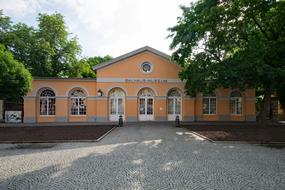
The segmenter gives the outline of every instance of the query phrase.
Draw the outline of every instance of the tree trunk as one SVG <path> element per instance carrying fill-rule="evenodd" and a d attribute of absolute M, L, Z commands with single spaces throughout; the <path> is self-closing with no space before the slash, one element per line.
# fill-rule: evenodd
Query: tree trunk
<path fill-rule="evenodd" d="M 264 96 L 261 107 L 259 118 L 258 120 L 261 125 L 265 125 L 271 121 L 270 115 L 271 103 L 271 91 L 272 93 L 271 87 L 267 87 L 269 88 L 266 88 Z"/>

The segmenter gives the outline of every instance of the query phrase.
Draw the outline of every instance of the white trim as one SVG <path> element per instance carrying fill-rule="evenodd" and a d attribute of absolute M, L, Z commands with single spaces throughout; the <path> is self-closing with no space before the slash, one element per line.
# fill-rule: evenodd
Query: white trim
<path fill-rule="evenodd" d="M 70 104 L 71 102 L 70 111 L 70 115 L 73 116 L 86 116 L 87 114 L 87 107 L 86 100 L 87 101 L 86 97 L 82 96 L 70 96 Z M 84 103 L 85 109 L 85 114 L 80 114 L 80 100 L 86 101 Z M 78 107 L 75 114 L 72 113 L 73 107 L 72 108 L 73 104 L 73 100 L 77 100 L 78 104 Z"/>
<path fill-rule="evenodd" d="M 71 85 L 73 86 L 69 86 L 68 89 L 70 89 L 65 92 L 65 96 L 68 96 L 69 97 L 71 92 L 74 90 L 79 89 L 83 90 L 86 95 L 85 97 L 89 96 L 89 92 L 88 91 L 85 87 L 78 85 Z"/>
<path fill-rule="evenodd" d="M 37 87 L 39 88 L 33 89 L 31 94 L 33 95 L 31 96 L 38 96 L 39 97 L 41 92 L 45 89 L 49 89 L 53 91 L 55 93 L 55 97 L 58 96 L 58 92 L 57 91 L 53 86 L 49 85 L 45 85 L 43 86 L 42 86 Z"/>
<path fill-rule="evenodd" d="M 103 77 L 101 78 L 97 78 L 97 83 L 117 82 L 122 83 L 132 83 L 132 81 L 135 82 L 139 82 L 146 83 L 144 82 L 151 83 L 181 83 L 185 83 L 179 79 L 163 78 L 115 78 Z"/>
<path fill-rule="evenodd" d="M 96 65 L 92 67 L 94 71 L 102 68 L 104 68 L 115 63 L 119 62 L 128 58 L 144 52 L 147 51 L 159 56 L 163 58 L 172 63 L 170 59 L 172 58 L 168 55 L 155 49 L 148 46 L 147 46 L 140 48 L 131 52 L 127 53 L 113 59 Z"/>
<path fill-rule="evenodd" d="M 154 87 L 150 86 L 140 86 L 136 89 L 138 89 L 136 93 L 136 96 L 139 97 L 139 93 L 142 89 L 147 88 L 151 89 L 154 93 L 154 97 L 157 96 L 158 96 L 158 94 L 155 89 Z"/>
<path fill-rule="evenodd" d="M 140 65 L 140 71 L 144 74 L 151 74 L 153 71 L 154 65 L 149 61 L 143 61 Z M 151 68 L 150 71 L 151 72 L 145 72 L 142 67 L 143 64 L 149 64 Z"/>
<path fill-rule="evenodd" d="M 116 88 L 118 88 L 122 90 L 124 92 L 125 96 L 128 96 L 127 92 L 125 88 L 121 86 L 111 86 L 113 87 L 109 87 L 107 90 L 105 95 L 109 97 L 109 93 L 112 92 L 110 91 Z M 101 88 L 100 88 L 101 90 L 103 89 Z M 99 89 L 98 86 L 97 88 Z M 104 92 L 103 93 L 104 95 Z"/>
<path fill-rule="evenodd" d="M 202 100 L 202 111 L 203 115 L 217 115 L 218 110 L 217 107 L 218 106 L 217 101 L 218 101 L 217 96 L 206 96 L 204 97 L 203 95 Z M 204 113 L 204 99 L 208 99 L 209 107 L 208 113 Z M 211 101 L 211 99 L 215 99 L 215 113 L 210 113 L 211 107 L 210 99 Z"/>

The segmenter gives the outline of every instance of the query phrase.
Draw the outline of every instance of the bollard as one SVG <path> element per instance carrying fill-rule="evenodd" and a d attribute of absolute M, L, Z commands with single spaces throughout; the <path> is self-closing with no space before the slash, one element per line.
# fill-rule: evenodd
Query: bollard
<path fill-rule="evenodd" d="M 119 127 L 123 127 L 123 118 L 121 114 L 119 117 Z"/>
<path fill-rule="evenodd" d="M 180 127 L 180 123 L 179 116 L 176 116 L 175 121 L 175 127 Z"/>

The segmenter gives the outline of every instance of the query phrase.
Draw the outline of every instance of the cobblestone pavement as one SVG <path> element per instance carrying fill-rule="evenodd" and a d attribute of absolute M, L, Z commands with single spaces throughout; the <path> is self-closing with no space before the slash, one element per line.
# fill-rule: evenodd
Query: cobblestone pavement
<path fill-rule="evenodd" d="M 101 141 L 97 143 L 69 143 L 25 145 L 0 144 L 0 189 L 38 189 L 42 190 L 63 189 L 187 189 L 249 189 L 268 190 L 285 189 L 285 149 L 276 149 L 254 145 L 229 143 L 212 143 L 201 139 L 193 135 L 184 129 L 161 125 L 143 125 L 117 128 Z"/>

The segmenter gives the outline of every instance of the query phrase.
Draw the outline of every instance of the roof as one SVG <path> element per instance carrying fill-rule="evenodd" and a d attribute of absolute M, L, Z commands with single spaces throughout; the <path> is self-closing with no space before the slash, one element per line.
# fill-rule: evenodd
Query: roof
<path fill-rule="evenodd" d="M 170 60 L 171 58 L 170 56 L 160 51 L 148 46 L 144 46 L 146 47 L 143 47 L 133 51 L 120 56 L 108 61 L 98 64 L 94 66 L 93 65 L 93 70 L 97 70 L 108 66 L 120 61 L 128 58 L 141 53 L 147 51 L 159 56 L 165 59 Z"/>
<path fill-rule="evenodd" d="M 37 81 L 42 80 L 53 80 L 53 81 L 57 80 L 72 81 L 96 81 L 96 78 L 67 78 L 51 77 L 33 77 L 33 80 L 39 80 Z"/>

